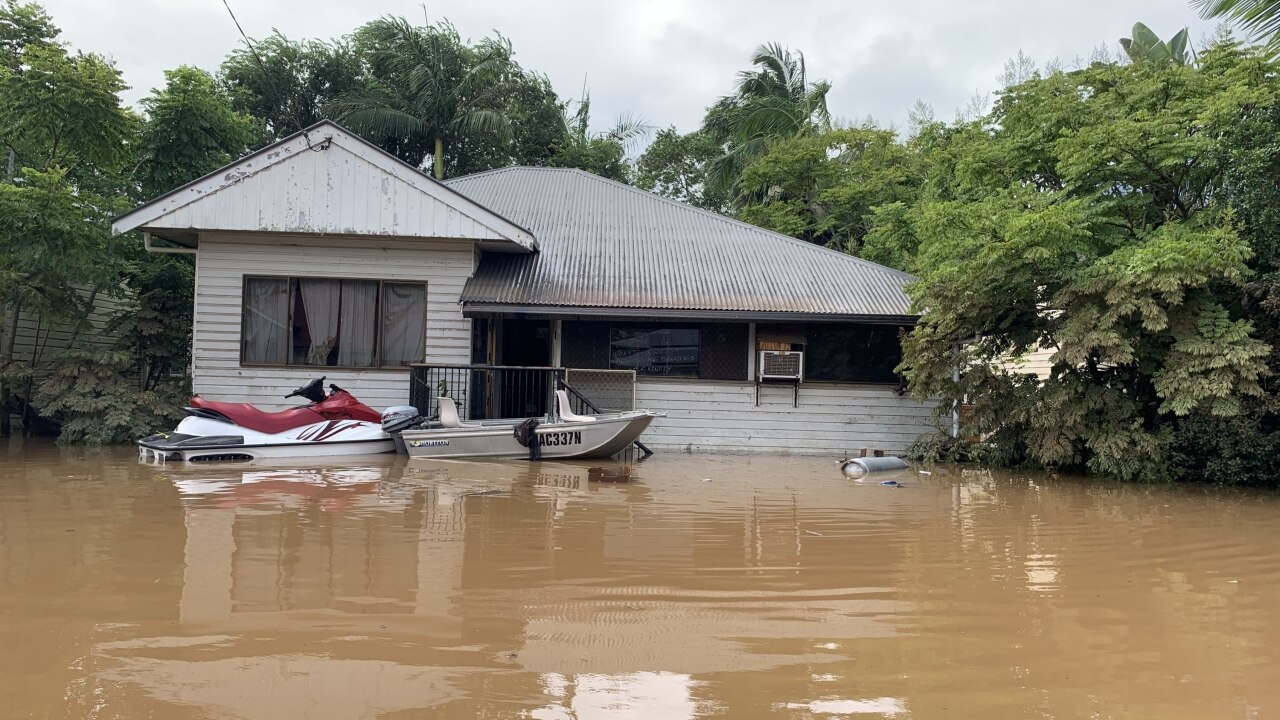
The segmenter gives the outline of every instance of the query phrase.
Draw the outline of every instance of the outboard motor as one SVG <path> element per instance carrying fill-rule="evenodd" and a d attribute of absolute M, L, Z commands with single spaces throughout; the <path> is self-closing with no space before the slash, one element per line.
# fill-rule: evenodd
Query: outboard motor
<path fill-rule="evenodd" d="M 392 434 L 402 431 L 411 427 L 420 417 L 419 411 L 414 406 L 394 406 L 386 409 L 381 415 L 381 423 L 383 431 Z"/>
<path fill-rule="evenodd" d="M 393 406 L 386 409 L 381 416 L 381 424 L 383 431 L 391 435 L 398 454 L 407 454 L 407 448 L 400 432 L 416 426 L 422 419 L 418 410 L 412 406 Z"/>

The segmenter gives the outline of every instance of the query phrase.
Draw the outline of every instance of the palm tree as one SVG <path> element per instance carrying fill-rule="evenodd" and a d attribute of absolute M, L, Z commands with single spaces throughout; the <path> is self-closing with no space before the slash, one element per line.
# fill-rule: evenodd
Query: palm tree
<path fill-rule="evenodd" d="M 1280 0 L 1192 0 L 1192 5 L 1200 9 L 1201 17 L 1208 19 L 1215 18 L 1223 19 L 1236 23 L 1255 39 L 1265 40 L 1269 49 L 1272 53 L 1280 52 Z"/>
<path fill-rule="evenodd" d="M 709 110 L 703 129 L 726 146 L 725 154 L 711 163 L 708 172 L 709 181 L 726 188 L 732 184 L 744 166 L 764 153 L 770 141 L 830 129 L 830 117 L 826 97 L 832 85 L 825 80 L 809 83 L 803 53 L 792 51 L 776 43 L 759 46 L 751 58 L 753 68 L 739 73 L 735 92 L 720 99 Z"/>
<path fill-rule="evenodd" d="M 1131 38 L 1120 38 L 1120 43 L 1132 62 L 1171 62 L 1177 65 L 1186 65 L 1189 59 L 1188 46 L 1188 33 L 1185 27 L 1166 42 L 1160 40 L 1158 36 L 1143 23 L 1139 22 L 1133 26 Z"/>
<path fill-rule="evenodd" d="M 638 145 L 653 132 L 653 127 L 639 118 L 626 114 L 621 115 L 610 130 L 599 132 L 590 132 L 590 96 L 584 87 L 582 98 L 576 101 L 569 101 L 562 104 L 563 134 L 546 165 L 554 167 L 575 167 L 618 181 L 629 182 L 629 168 L 626 156 L 637 149 Z"/>
<path fill-rule="evenodd" d="M 510 42 L 501 36 L 485 39 L 475 46 L 466 46 L 449 22 L 417 27 L 402 18 L 386 17 L 372 22 L 356 32 L 355 44 L 368 61 L 370 81 L 364 90 L 343 95 L 326 105 L 326 114 L 360 132 L 397 147 L 402 158 L 425 167 L 429 155 L 436 179 L 445 178 L 445 146 L 463 136 L 489 135 L 506 144 L 512 137 L 511 123 L 503 111 L 500 77 L 512 67 Z"/>

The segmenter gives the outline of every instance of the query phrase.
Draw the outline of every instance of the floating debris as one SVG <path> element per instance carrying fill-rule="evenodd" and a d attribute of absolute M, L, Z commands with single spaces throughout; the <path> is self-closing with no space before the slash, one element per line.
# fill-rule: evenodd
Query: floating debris
<path fill-rule="evenodd" d="M 841 468 L 844 475 L 850 478 L 859 478 L 869 473 L 909 469 L 909 465 L 899 457 L 866 457 L 864 458 L 848 458 L 841 461 Z"/>

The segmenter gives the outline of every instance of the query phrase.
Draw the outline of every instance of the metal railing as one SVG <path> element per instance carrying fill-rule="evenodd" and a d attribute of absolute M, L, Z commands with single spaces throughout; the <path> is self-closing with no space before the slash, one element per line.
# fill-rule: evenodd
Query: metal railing
<path fill-rule="evenodd" d="M 444 396 L 452 398 L 457 406 L 462 421 L 546 416 L 554 407 L 554 391 L 564 372 L 564 368 L 484 365 L 452 365 L 414 364 L 410 373 L 410 403 L 426 418 L 437 418 L 439 413 L 436 398 Z"/>

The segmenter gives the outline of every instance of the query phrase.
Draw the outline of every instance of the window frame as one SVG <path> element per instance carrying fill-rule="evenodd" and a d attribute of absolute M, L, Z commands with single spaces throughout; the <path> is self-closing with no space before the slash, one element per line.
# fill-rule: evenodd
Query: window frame
<path fill-rule="evenodd" d="M 804 384 L 813 384 L 852 386 L 891 387 L 902 387 L 904 380 L 902 375 L 895 372 L 894 379 L 874 380 L 866 379 L 854 380 L 814 377 L 809 364 L 814 357 L 811 347 L 814 328 L 821 327 L 825 329 L 834 328 L 848 330 L 867 328 L 871 333 L 876 328 L 894 328 L 896 336 L 900 337 L 901 330 L 912 326 L 889 323 L 807 323 L 804 327 L 805 342 L 804 347 Z M 898 338 L 898 361 L 901 362 L 903 352 L 901 342 Z"/>
<path fill-rule="evenodd" d="M 421 285 L 424 299 L 423 330 L 424 343 L 423 358 L 426 354 L 426 347 L 430 344 L 429 329 L 429 284 L 428 280 L 355 277 L 340 277 L 312 275 L 246 274 L 242 278 L 240 299 L 241 303 L 238 361 L 240 367 L 259 368 L 305 368 L 356 371 L 397 371 L 409 368 L 413 363 L 401 365 L 386 365 L 382 364 L 385 284 L 410 284 Z M 355 281 L 378 282 L 374 338 L 374 363 L 367 366 L 323 365 L 297 364 L 287 361 L 292 355 L 292 335 L 294 320 L 294 282 L 303 279 L 312 280 Z M 246 298 L 250 280 L 282 280 L 286 282 L 289 295 L 286 325 L 289 335 L 289 345 L 285 363 L 245 362 L 247 345 L 245 331 L 248 309 Z"/>

